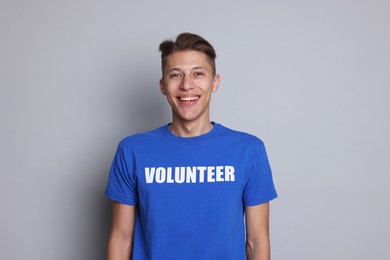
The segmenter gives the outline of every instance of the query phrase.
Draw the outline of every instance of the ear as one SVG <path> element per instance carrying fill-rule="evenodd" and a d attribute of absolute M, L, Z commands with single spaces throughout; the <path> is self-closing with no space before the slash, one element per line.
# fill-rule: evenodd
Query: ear
<path fill-rule="evenodd" d="M 220 76 L 219 74 L 215 74 L 214 77 L 213 82 L 213 86 L 212 91 L 215 92 L 218 90 L 220 82 Z"/>
<path fill-rule="evenodd" d="M 160 90 L 163 95 L 166 95 L 166 91 L 164 86 L 164 82 L 163 78 L 161 78 L 159 83 L 160 85 Z"/>

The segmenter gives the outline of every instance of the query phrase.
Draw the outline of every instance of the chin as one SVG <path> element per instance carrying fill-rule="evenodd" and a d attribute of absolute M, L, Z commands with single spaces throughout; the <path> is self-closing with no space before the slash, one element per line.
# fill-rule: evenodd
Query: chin
<path fill-rule="evenodd" d="M 182 116 L 184 117 L 179 117 L 180 120 L 184 122 L 189 122 L 194 121 L 199 117 L 194 116 L 188 117 L 190 116 Z"/>
<path fill-rule="evenodd" d="M 177 114 L 177 118 L 181 121 L 185 121 L 183 122 L 188 121 L 186 122 L 190 121 L 193 121 L 197 119 L 198 117 L 199 119 L 199 115 L 191 114 Z"/>

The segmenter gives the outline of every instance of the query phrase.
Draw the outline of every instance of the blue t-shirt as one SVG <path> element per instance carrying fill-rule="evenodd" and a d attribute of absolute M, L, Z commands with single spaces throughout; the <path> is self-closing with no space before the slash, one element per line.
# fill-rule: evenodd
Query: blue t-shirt
<path fill-rule="evenodd" d="M 110 172 L 106 195 L 112 200 L 129 205 L 137 205 L 133 252 L 133 260 L 159 259 L 163 260 L 172 259 L 188 260 L 195 259 L 236 260 L 245 259 L 245 243 L 244 214 L 245 206 L 252 206 L 267 202 L 277 197 L 268 160 L 263 142 L 256 137 L 245 133 L 231 130 L 215 122 L 213 129 L 204 135 L 187 138 L 173 135 L 166 125 L 152 131 L 129 136 L 120 142 Z"/>

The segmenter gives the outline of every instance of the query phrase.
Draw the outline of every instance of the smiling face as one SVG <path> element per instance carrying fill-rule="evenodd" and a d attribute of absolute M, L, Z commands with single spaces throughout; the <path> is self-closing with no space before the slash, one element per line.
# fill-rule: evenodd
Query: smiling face
<path fill-rule="evenodd" d="M 219 85 L 220 79 L 219 75 L 213 73 L 212 67 L 208 61 L 207 57 L 204 53 L 196 51 L 179 51 L 169 55 L 166 59 L 166 64 L 163 77 L 160 81 L 160 87 L 161 91 L 166 97 L 172 109 L 173 119 L 173 123 L 180 124 L 189 122 L 202 124 L 209 123 L 209 110 L 211 94 L 217 90 Z"/>

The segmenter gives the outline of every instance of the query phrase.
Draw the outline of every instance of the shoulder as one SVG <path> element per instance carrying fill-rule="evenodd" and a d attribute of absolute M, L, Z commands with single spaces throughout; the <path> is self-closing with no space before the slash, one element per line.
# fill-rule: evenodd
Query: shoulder
<path fill-rule="evenodd" d="M 218 124 L 220 130 L 219 132 L 221 137 L 223 137 L 231 139 L 248 145 L 250 144 L 256 146 L 264 146 L 264 144 L 262 140 L 258 137 L 252 134 L 245 132 L 237 130 L 234 130 L 230 128 L 224 126 L 220 124 Z"/>
<path fill-rule="evenodd" d="M 152 143 L 162 139 L 163 135 L 163 128 L 167 126 L 162 126 L 160 127 L 149 131 L 137 133 L 132 135 L 130 135 L 124 138 L 119 142 L 119 146 L 123 149 L 129 147 L 136 146 L 142 144 L 144 144 L 150 142 Z"/>

